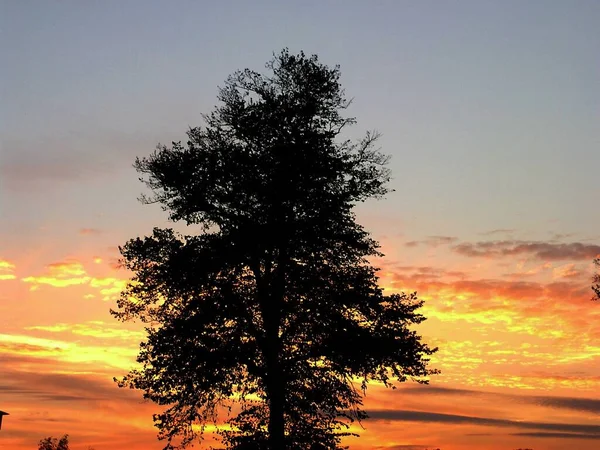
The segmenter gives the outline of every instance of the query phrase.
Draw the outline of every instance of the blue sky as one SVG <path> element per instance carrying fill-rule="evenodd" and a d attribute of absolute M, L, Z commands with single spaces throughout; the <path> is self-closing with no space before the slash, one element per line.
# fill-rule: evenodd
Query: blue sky
<path fill-rule="evenodd" d="M 272 52 L 284 47 L 318 54 L 326 64 L 341 64 L 345 89 L 355 100 L 352 112 L 360 120 L 356 130 L 376 128 L 383 132 L 382 149 L 392 155 L 396 192 L 385 205 L 428 234 L 440 234 L 440 225 L 467 234 L 490 228 L 550 228 L 592 233 L 598 216 L 594 210 L 596 168 L 600 160 L 599 106 L 600 102 L 599 70 L 600 38 L 597 29 L 600 5 L 594 1 L 338 2 L 76 2 L 10 1 L 3 4 L 2 35 L 4 59 L 2 109 L 4 202 L 10 210 L 19 207 L 25 194 L 29 205 L 48 201 L 42 193 L 49 186 L 75 186 L 68 180 L 110 173 L 116 182 L 69 192 L 80 214 L 103 199 L 120 195 L 131 185 L 120 176 L 136 155 L 147 154 L 158 143 L 180 138 L 187 127 L 200 124 L 200 115 L 214 106 L 217 85 L 238 67 L 261 68 Z"/>
<path fill-rule="evenodd" d="M 125 174 L 134 156 L 149 153 L 156 143 L 180 138 L 187 127 L 201 124 L 199 115 L 214 106 L 217 86 L 236 68 L 261 68 L 272 52 L 284 47 L 318 54 L 327 64 L 341 64 L 346 93 L 356 99 L 352 112 L 360 120 L 355 132 L 376 127 L 383 133 L 382 150 L 392 155 L 395 193 L 385 204 L 386 215 L 390 211 L 425 234 L 456 233 L 467 235 L 490 228 L 551 229 L 593 233 L 599 216 L 594 209 L 596 168 L 600 162 L 599 104 L 600 4 L 595 1 L 487 1 L 409 2 L 405 1 L 211 2 L 82 2 L 8 1 L 2 5 L 2 51 L 6 64 L 2 74 L 3 202 L 8 211 L 21 211 L 24 201 L 43 209 L 54 189 L 62 186 L 61 197 L 89 217 L 110 198 L 131 196 L 131 173 Z M 94 184 L 96 176 L 111 177 L 112 183 Z M 42 220 L 37 214 L 26 221 Z"/>

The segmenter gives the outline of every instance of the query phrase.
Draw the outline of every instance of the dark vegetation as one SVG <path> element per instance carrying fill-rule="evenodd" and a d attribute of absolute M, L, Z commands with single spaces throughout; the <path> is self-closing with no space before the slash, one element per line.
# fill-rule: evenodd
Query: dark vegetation
<path fill-rule="evenodd" d="M 594 295 L 592 299 L 596 301 L 600 300 L 600 273 L 596 273 L 593 278 L 593 282 L 592 289 L 594 291 Z M 594 265 L 595 263 L 596 267 L 600 269 L 600 258 L 594 260 Z"/>
<path fill-rule="evenodd" d="M 122 264 L 134 274 L 112 314 L 122 321 L 139 320 L 146 324 L 147 338 L 141 345 L 138 361 L 141 366 L 118 381 L 120 386 L 143 390 L 144 397 L 163 407 L 153 419 L 167 448 L 184 447 L 198 440 L 207 425 L 218 424 L 223 446 L 228 449 L 340 449 L 341 438 L 349 433 L 349 424 L 368 417 L 362 406 L 368 383 L 376 380 L 389 387 L 409 379 L 425 383 L 434 370 L 427 368 L 428 356 L 436 351 L 425 344 L 411 326 L 425 320 L 417 311 L 423 304 L 414 294 L 384 295 L 370 261 L 381 255 L 377 244 L 356 220 L 353 209 L 357 203 L 388 194 L 387 158 L 376 148 L 378 133 L 369 132 L 357 142 L 341 137 L 356 120 L 344 115 L 350 103 L 341 88 L 339 67 L 324 66 L 317 57 L 283 51 L 267 63 L 267 75 L 247 69 L 233 73 L 218 92 L 219 105 L 204 118 L 204 126 L 188 130 L 188 143 L 175 142 L 135 161 L 135 167 L 152 193 L 141 201 L 160 204 L 172 220 L 188 224 L 191 235 L 155 228 L 150 236 L 132 239 L 121 248 Z"/>
<path fill-rule="evenodd" d="M 65 434 L 62 438 L 59 439 L 50 437 L 40 440 L 38 446 L 38 450 L 69 450 L 69 444 L 68 435 Z"/>
<path fill-rule="evenodd" d="M 48 437 L 41 440 L 38 445 L 38 450 L 70 450 L 69 443 L 69 437 L 66 433 L 62 438 L 59 439 L 51 437 Z M 91 447 L 88 447 L 88 450 L 95 450 Z"/>

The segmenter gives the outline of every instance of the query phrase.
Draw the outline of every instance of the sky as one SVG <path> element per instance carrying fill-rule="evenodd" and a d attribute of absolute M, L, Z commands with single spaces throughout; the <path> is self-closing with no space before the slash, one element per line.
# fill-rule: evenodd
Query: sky
<path fill-rule="evenodd" d="M 600 252 L 597 169 L 600 165 L 600 4 L 597 0 L 461 1 L 183 1 L 49 1 L 5 0 L 0 3 L 0 98 L 0 410 L 7 411 L 0 434 L 0 449 L 32 450 L 42 437 L 70 434 L 72 450 L 160 450 L 151 419 L 158 407 L 142 401 L 139 392 L 119 389 L 112 380 L 134 367 L 137 348 L 144 336 L 138 325 L 119 323 L 108 314 L 129 275 L 117 267 L 118 247 L 130 238 L 149 234 L 154 226 L 171 227 L 160 208 L 136 201 L 145 190 L 132 167 L 134 157 L 149 155 L 157 144 L 180 140 L 216 103 L 217 88 L 235 69 L 259 69 L 281 48 L 318 54 L 323 63 L 341 66 L 343 87 L 354 100 L 350 113 L 359 120 L 352 133 L 380 130 L 382 151 L 391 156 L 393 194 L 357 207 L 357 219 L 380 241 L 385 257 L 376 262 L 387 292 L 418 292 L 427 321 L 417 328 L 426 342 L 440 347 L 431 364 L 442 371 L 426 387 L 407 382 L 393 392 L 376 385 L 369 388 L 365 405 L 371 417 L 348 443 L 355 450 L 596 449 L 600 444 L 600 303 L 591 302 L 592 261 Z"/>

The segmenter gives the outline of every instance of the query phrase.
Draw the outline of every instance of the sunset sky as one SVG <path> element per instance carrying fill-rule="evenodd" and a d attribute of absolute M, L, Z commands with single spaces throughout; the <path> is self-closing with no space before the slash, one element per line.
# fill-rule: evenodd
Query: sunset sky
<path fill-rule="evenodd" d="M 158 407 L 141 401 L 141 393 L 119 389 L 112 380 L 134 367 L 138 345 L 144 336 L 137 324 L 120 324 L 108 314 L 129 274 L 117 268 L 118 246 L 133 237 L 149 234 L 153 226 L 171 226 L 159 207 L 142 205 L 136 200 L 145 189 L 131 166 L 135 156 L 148 155 L 157 144 L 180 140 L 216 103 L 217 88 L 233 70 L 247 67 L 259 70 L 282 47 L 318 54 L 324 63 L 341 65 L 342 83 L 354 102 L 350 112 L 359 119 L 352 135 L 374 128 L 382 132 L 381 150 L 391 155 L 392 192 L 386 199 L 359 206 L 358 219 L 380 241 L 385 257 L 377 262 L 383 287 L 391 291 L 416 291 L 427 303 L 422 313 L 429 318 L 419 329 L 425 341 L 440 348 L 431 364 L 442 371 L 426 388 L 409 382 L 394 391 L 371 386 L 365 404 L 373 419 L 365 422 L 360 438 L 346 441 L 354 450 L 425 450 L 600 449 L 600 302 L 591 302 L 592 261 L 600 252 L 599 170 L 600 155 L 600 0 L 349 1 L 49 1 L 5 0 L 0 2 L 0 138 L 0 410 L 7 411 L 0 434 L 0 450 L 34 450 L 42 437 L 69 434 L 73 450 L 160 450 L 151 419 Z"/>

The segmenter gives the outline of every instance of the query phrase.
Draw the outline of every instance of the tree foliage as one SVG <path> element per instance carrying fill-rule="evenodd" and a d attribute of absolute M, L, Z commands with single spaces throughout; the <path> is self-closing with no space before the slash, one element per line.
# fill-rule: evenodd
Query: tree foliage
<path fill-rule="evenodd" d="M 591 299 L 596 301 L 600 300 L 600 273 L 596 273 L 593 278 L 593 282 L 592 289 L 594 292 L 594 297 Z M 594 263 L 599 270 L 600 268 L 600 258 L 594 259 Z"/>
<path fill-rule="evenodd" d="M 59 439 L 50 437 L 40 440 L 38 446 L 38 450 L 69 450 L 69 446 L 68 435 L 65 434 L 62 438 Z"/>
<path fill-rule="evenodd" d="M 150 236 L 130 240 L 121 249 L 123 265 L 134 274 L 112 313 L 121 320 L 140 320 L 146 324 L 147 338 L 142 344 L 138 358 L 141 367 L 120 380 L 119 385 L 144 390 L 144 397 L 166 408 L 154 418 L 161 439 L 168 439 L 167 449 L 194 443 L 207 425 L 218 424 L 223 444 L 227 449 L 338 449 L 350 423 L 367 417 L 361 406 L 368 382 L 377 381 L 389 386 L 410 379 L 425 383 L 429 374 L 428 358 L 433 352 L 410 327 L 425 320 L 417 311 L 423 305 L 414 294 L 384 295 L 369 259 L 380 255 L 378 245 L 356 221 L 353 209 L 358 202 L 386 195 L 389 176 L 386 157 L 375 147 L 378 135 L 370 132 L 357 142 L 341 138 L 344 130 L 356 121 L 343 115 L 349 104 L 341 87 L 339 67 L 324 66 L 317 57 L 283 51 L 267 63 L 267 75 L 247 69 L 233 73 L 218 92 L 219 106 L 203 117 L 206 125 L 188 130 L 188 142 L 159 147 L 151 156 L 137 159 L 134 165 L 153 194 L 141 199 L 146 203 L 159 203 L 173 221 L 183 221 L 195 231 L 186 236 L 169 229 L 155 229 Z"/>

